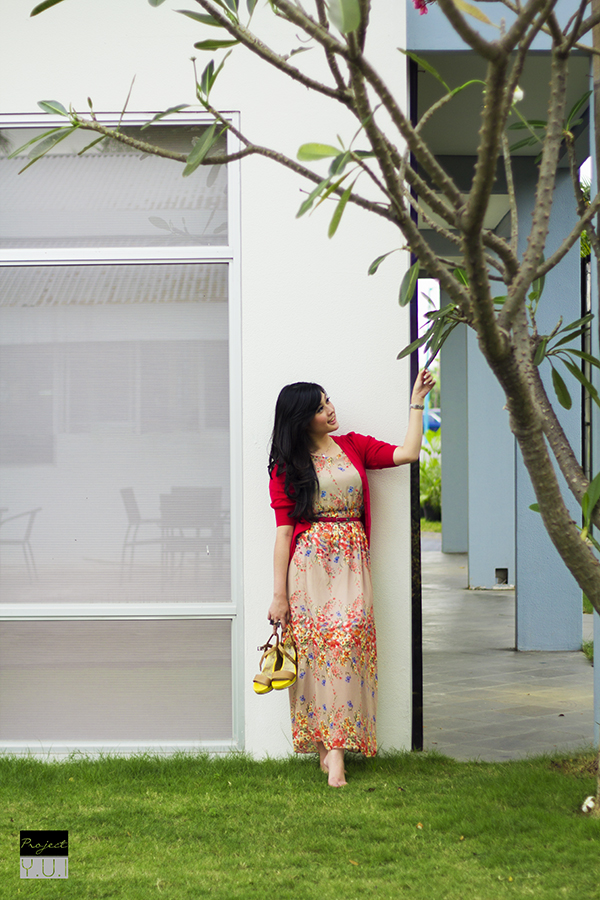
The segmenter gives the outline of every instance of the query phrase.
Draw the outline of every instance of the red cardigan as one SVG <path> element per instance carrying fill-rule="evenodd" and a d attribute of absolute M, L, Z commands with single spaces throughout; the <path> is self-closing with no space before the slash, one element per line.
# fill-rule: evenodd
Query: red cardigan
<path fill-rule="evenodd" d="M 371 519 L 369 486 L 366 474 L 366 469 L 380 469 L 394 466 L 393 455 L 396 446 L 385 442 L 379 441 L 372 437 L 351 432 L 345 435 L 331 435 L 332 439 L 337 443 L 357 469 L 361 477 L 363 492 L 363 520 L 367 541 L 370 541 Z M 271 505 L 275 512 L 277 526 L 290 525 L 294 527 L 290 548 L 290 561 L 295 549 L 295 545 L 299 535 L 310 528 L 311 522 L 295 519 L 291 515 L 296 503 L 285 494 L 285 476 L 283 472 L 277 476 L 275 468 L 271 474 L 270 487 Z"/>

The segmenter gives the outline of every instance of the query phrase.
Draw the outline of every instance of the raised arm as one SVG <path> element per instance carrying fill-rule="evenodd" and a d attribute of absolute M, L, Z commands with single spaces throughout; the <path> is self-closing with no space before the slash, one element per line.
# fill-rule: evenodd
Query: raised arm
<path fill-rule="evenodd" d="M 435 380 L 429 371 L 425 369 L 418 374 L 411 395 L 411 404 L 408 428 L 403 445 L 395 447 L 393 459 L 396 466 L 418 461 L 422 442 L 423 430 L 423 407 L 425 398 L 435 385 Z"/>

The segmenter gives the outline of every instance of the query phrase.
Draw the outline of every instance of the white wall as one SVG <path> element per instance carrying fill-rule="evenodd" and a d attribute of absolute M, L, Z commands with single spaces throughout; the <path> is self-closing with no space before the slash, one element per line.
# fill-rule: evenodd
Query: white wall
<path fill-rule="evenodd" d="M 395 302 L 406 255 L 394 255 L 374 278 L 365 275 L 372 258 L 403 243 L 392 226 L 359 210 L 348 208 L 335 239 L 328 241 L 326 231 L 332 205 L 298 221 L 294 216 L 303 196 L 301 179 L 264 159 L 245 160 L 242 169 L 241 237 L 242 247 L 243 452 L 246 748 L 250 753 L 280 755 L 292 748 L 286 694 L 257 698 L 250 687 L 259 655 L 255 649 L 267 636 L 266 612 L 272 588 L 271 561 L 275 521 L 268 502 L 266 464 L 274 401 L 282 384 L 300 379 L 323 382 L 336 404 L 342 431 L 357 430 L 394 442 L 403 441 L 409 402 L 408 363 L 395 361 L 397 352 L 408 342 L 408 314 Z M 182 4 L 171 0 L 154 10 L 143 0 L 70 0 L 30 21 L 29 5 L 21 0 L 4 0 L 0 44 L 0 108 L 2 112 L 37 112 L 37 100 L 55 99 L 84 111 L 88 94 L 99 111 L 120 110 L 134 73 L 136 78 L 129 109 L 157 110 L 194 100 L 190 61 L 193 42 L 216 34 L 171 11 Z M 408 470 L 375 473 L 371 478 L 374 505 L 373 564 L 380 661 L 379 743 L 385 748 L 410 746 L 410 595 Z M 293 156 L 300 144 L 311 139 L 335 144 L 338 132 L 348 142 L 357 129 L 349 114 L 268 70 L 239 47 L 229 60 L 212 98 L 220 109 L 241 111 L 242 131 L 255 142 L 274 146 Z M 397 97 L 405 96 L 405 58 L 395 49 L 404 42 L 404 4 L 378 0 L 372 16 L 371 56 L 380 72 L 397 83 Z M 255 29 L 263 34 L 282 25 L 264 8 L 255 15 Z M 293 58 L 302 69 L 317 64 L 316 50 Z M 288 51 L 299 45 L 292 28 L 280 45 Z M 209 60 L 198 53 L 200 68 Z"/>

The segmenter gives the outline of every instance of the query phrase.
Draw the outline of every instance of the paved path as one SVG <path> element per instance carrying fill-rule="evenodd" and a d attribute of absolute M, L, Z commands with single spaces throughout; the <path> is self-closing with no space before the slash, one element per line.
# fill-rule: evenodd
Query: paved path
<path fill-rule="evenodd" d="M 425 749 L 434 749 L 458 759 L 506 760 L 560 750 L 572 750 L 593 744 L 593 668 L 581 652 L 515 652 L 514 647 L 514 591 L 467 591 L 467 555 L 441 553 L 439 535 L 425 535 L 422 543 L 423 591 L 424 724 Z M 592 638 L 592 615 L 584 617 L 584 639 Z"/>

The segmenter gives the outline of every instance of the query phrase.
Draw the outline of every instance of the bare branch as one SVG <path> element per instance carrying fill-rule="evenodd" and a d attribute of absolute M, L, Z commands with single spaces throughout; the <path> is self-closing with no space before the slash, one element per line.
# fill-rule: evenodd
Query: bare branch
<path fill-rule="evenodd" d="M 584 495 L 589 486 L 589 482 L 572 448 L 549 400 L 538 371 L 535 366 L 533 370 L 534 374 L 533 385 L 536 400 L 542 415 L 542 425 L 544 433 L 561 472 L 574 498 L 581 504 Z M 596 526 L 600 528 L 600 511 L 597 506 L 591 518 Z"/>
<path fill-rule="evenodd" d="M 590 237 L 596 233 L 592 225 L 593 219 L 600 211 L 600 193 L 585 211 L 585 213 L 573 228 L 567 238 L 563 241 L 558 249 L 546 260 L 537 267 L 532 281 L 545 275 L 554 268 L 560 262 L 573 246 L 580 237 L 584 230 L 588 230 Z M 595 249 L 595 251 L 600 259 L 600 254 Z"/>
<path fill-rule="evenodd" d="M 497 59 L 502 51 L 496 42 L 489 42 L 482 38 L 480 34 L 468 24 L 451 0 L 438 0 L 438 4 L 454 29 L 457 33 L 465 42 L 469 46 L 474 50 L 483 58 L 489 61 Z"/>
<path fill-rule="evenodd" d="M 581 22 L 576 39 L 578 41 L 586 34 L 592 31 L 593 28 L 600 24 L 600 10 L 595 11 L 588 18 Z M 579 45 L 574 43 L 573 46 L 579 47 Z M 594 49 L 598 52 L 597 48 Z"/>
<path fill-rule="evenodd" d="M 267 46 L 257 37 L 240 23 L 234 23 L 225 14 L 220 7 L 210 0 L 196 0 L 208 14 L 221 24 L 224 29 L 246 47 L 269 64 L 304 86 L 347 105 L 350 100 L 346 90 L 339 87 L 335 89 L 328 86 L 307 76 L 294 66 L 290 65 L 285 58 L 277 54 Z M 341 43 L 339 47 L 343 49 Z"/>
<path fill-rule="evenodd" d="M 325 56 L 331 72 L 340 92 L 347 93 L 347 86 L 342 76 L 334 54 L 329 48 L 324 48 Z M 316 4 L 320 23 L 322 27 L 328 30 L 329 27 L 324 0 L 316 0 Z"/>
<path fill-rule="evenodd" d="M 502 137 L 502 149 L 503 153 L 505 174 L 510 205 L 511 221 L 511 250 L 516 255 L 518 247 L 518 213 L 514 183 L 511 156 L 506 134 L 503 130 Z"/>
<path fill-rule="evenodd" d="M 575 150 L 575 144 L 573 136 L 569 131 L 565 137 L 568 153 L 571 178 L 573 186 L 577 211 L 579 218 L 578 224 L 582 232 L 585 226 L 581 224 L 585 218 L 588 211 L 588 206 L 592 206 L 592 203 L 587 204 L 580 185 L 579 178 L 579 168 Z M 592 225 L 590 220 L 590 226 L 588 229 L 588 236 L 591 245 L 597 258 L 600 259 L 600 241 Z M 600 196 L 597 196 L 593 205 L 600 207 Z"/>
<path fill-rule="evenodd" d="M 569 23 L 566 30 L 568 31 L 568 28 L 572 21 L 574 21 L 573 29 L 570 37 L 567 42 L 566 47 L 567 52 L 571 50 L 579 35 L 579 32 L 587 4 L 588 0 L 580 0 L 580 5 L 578 10 Z"/>
<path fill-rule="evenodd" d="M 500 42 L 504 50 L 510 52 L 520 43 L 525 36 L 527 30 L 532 24 L 536 16 L 540 13 L 540 20 L 537 28 L 535 28 L 535 34 L 540 29 L 544 19 L 556 5 L 559 0 L 530 0 L 524 7 L 507 33 Z"/>
<path fill-rule="evenodd" d="M 374 120 L 363 81 L 361 69 L 353 61 L 350 65 L 351 82 L 358 110 L 370 142 L 377 155 L 387 189 L 394 200 L 393 210 L 397 223 L 408 242 L 411 249 L 432 276 L 438 278 L 442 287 L 457 304 L 463 315 L 470 321 L 471 313 L 468 294 L 458 280 L 451 275 L 431 249 L 411 217 L 404 203 L 404 192 L 393 161 L 389 153 L 386 142 Z"/>
<path fill-rule="evenodd" d="M 502 328 L 508 329 L 525 297 L 526 291 L 534 278 L 546 243 L 552 206 L 557 166 L 563 131 L 563 125 L 566 91 L 566 80 L 568 57 L 564 57 L 555 49 L 552 55 L 552 71 L 550 85 L 550 105 L 536 194 L 532 228 L 528 238 L 527 248 L 519 272 L 511 286 L 508 298 L 499 316 L 499 322 Z"/>

